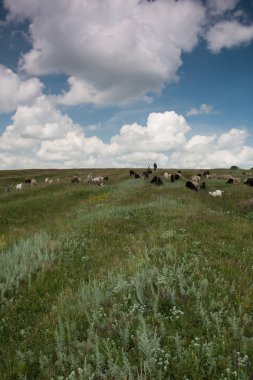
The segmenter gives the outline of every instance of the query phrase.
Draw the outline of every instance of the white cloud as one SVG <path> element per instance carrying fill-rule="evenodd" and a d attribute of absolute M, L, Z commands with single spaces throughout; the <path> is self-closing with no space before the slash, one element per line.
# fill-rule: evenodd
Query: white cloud
<path fill-rule="evenodd" d="M 212 14 L 216 15 L 220 15 L 228 11 L 229 11 L 233 10 L 236 6 L 238 4 L 239 0 L 208 0 L 207 2 L 207 6 Z"/>
<path fill-rule="evenodd" d="M 193 132 L 184 117 L 172 111 L 161 113 L 151 113 L 148 117 L 146 125 L 133 124 L 123 125 L 118 134 L 112 137 L 109 143 L 104 143 L 98 136 L 87 137 L 81 127 L 73 122 L 68 116 L 61 113 L 46 97 L 42 96 L 35 100 L 33 105 L 27 106 L 20 106 L 12 119 L 13 123 L 0 136 L 0 159 L 2 169 L 21 168 L 30 168 L 113 167 L 146 167 L 156 161 L 159 167 L 195 168 L 208 167 L 229 167 L 233 165 L 244 167 L 252 167 L 253 155 L 253 148 L 246 146 L 247 132 L 239 129 L 232 129 L 224 133 L 210 136 L 200 135 L 195 135 L 189 138 L 188 133 Z"/>
<path fill-rule="evenodd" d="M 239 21 L 235 20 L 229 21 L 223 21 L 219 22 L 212 27 L 207 34 L 206 38 L 208 43 L 208 46 L 211 51 L 215 53 L 219 53 L 222 48 L 230 48 L 234 47 L 251 42 L 253 39 L 253 24 L 249 25 L 242 25 Z"/>
<path fill-rule="evenodd" d="M 186 116 L 201 115 L 206 114 L 210 114 L 215 112 L 213 107 L 212 105 L 208 105 L 203 103 L 204 104 L 201 104 L 199 108 L 192 107 L 186 112 Z"/>
<path fill-rule="evenodd" d="M 196 46 L 205 18 L 205 7 L 199 2 L 194 0 L 178 1 L 171 0 L 150 2 L 135 0 L 75 0 L 74 2 L 66 0 L 18 0 L 5 0 L 6 7 L 10 10 L 10 17 L 26 18 L 30 19 L 30 32 L 33 44 L 32 50 L 23 56 L 20 62 L 21 68 L 31 75 L 36 75 L 58 73 L 66 73 L 69 77 L 70 90 L 57 99 L 60 103 L 73 105 L 83 103 L 106 104 L 119 104 L 141 99 L 150 101 L 149 93 L 159 93 L 165 84 L 177 80 L 177 70 L 182 65 L 181 56 L 182 52 L 189 52 Z"/>
<path fill-rule="evenodd" d="M 0 81 L 1 85 L 0 98 L 0 113 L 4 113 L 14 111 L 18 105 L 27 104 L 31 104 L 36 97 L 40 95 L 43 87 L 43 85 L 37 78 L 23 79 L 23 80 L 16 74 L 11 70 L 4 66 L 0 64 Z"/>

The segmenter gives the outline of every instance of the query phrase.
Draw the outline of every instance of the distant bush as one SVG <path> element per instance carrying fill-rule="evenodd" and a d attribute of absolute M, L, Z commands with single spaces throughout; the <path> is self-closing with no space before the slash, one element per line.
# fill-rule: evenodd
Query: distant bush
<path fill-rule="evenodd" d="M 234 165 L 230 167 L 230 170 L 234 170 L 239 169 L 239 167 Z"/>

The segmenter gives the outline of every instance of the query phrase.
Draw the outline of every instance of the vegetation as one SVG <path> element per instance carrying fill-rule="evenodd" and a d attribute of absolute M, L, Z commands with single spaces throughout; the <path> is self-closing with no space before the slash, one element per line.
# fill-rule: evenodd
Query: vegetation
<path fill-rule="evenodd" d="M 252 188 L 242 184 L 230 185 L 221 180 L 206 180 L 207 190 L 196 192 L 186 189 L 183 181 L 172 183 L 164 181 L 164 186 L 153 186 L 149 180 L 130 178 L 127 169 L 93 170 L 94 174 L 109 176 L 109 182 L 103 188 L 85 183 L 71 184 L 70 179 L 76 172 L 71 170 L 0 171 L 0 378 L 4 380 L 54 380 L 123 379 L 228 380 L 232 379 L 249 380 L 253 373 L 253 357 L 252 282 L 253 260 L 252 244 L 253 218 Z M 39 185 L 34 188 L 27 186 L 20 191 L 5 192 L 5 186 L 24 181 L 28 177 L 35 177 Z M 223 198 L 211 198 L 207 191 L 224 190 Z M 60 183 L 44 184 L 44 177 L 60 178 Z M 188 180 L 196 171 L 182 170 L 184 177 Z M 81 169 L 78 174 L 84 179 L 90 171 Z M 243 173 L 238 171 L 237 176 L 251 176 Z M 228 174 L 227 170 L 213 171 Z M 155 175 L 162 175 L 163 171 L 158 170 Z"/>

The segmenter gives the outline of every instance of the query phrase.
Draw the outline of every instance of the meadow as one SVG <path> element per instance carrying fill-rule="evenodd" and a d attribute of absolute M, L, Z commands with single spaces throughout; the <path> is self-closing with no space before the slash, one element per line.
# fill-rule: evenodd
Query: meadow
<path fill-rule="evenodd" d="M 186 188 L 183 180 L 174 183 L 163 181 L 163 186 L 154 186 L 149 180 L 129 178 L 129 169 L 53 170 L 0 171 L 0 379 L 5 380 L 115 380 L 249 380 L 253 378 L 253 201 L 253 188 L 243 184 L 229 185 L 223 180 L 206 180 L 207 190 L 194 192 Z M 104 188 L 86 183 L 70 184 L 71 176 L 78 173 L 83 179 L 90 173 L 110 177 Z M 28 177 L 38 180 L 38 187 L 25 186 L 21 191 L 6 192 L 6 186 L 22 182 Z M 207 193 L 217 189 L 225 190 L 222 198 L 213 198 Z M 238 169 L 233 171 L 234 177 L 247 178 L 249 171 Z M 199 170 L 185 170 L 181 171 L 187 180 Z M 45 184 L 45 177 L 61 179 L 59 183 Z M 230 173 L 229 169 L 213 169 L 215 173 Z M 158 170 L 158 175 L 163 175 L 165 170 Z"/>

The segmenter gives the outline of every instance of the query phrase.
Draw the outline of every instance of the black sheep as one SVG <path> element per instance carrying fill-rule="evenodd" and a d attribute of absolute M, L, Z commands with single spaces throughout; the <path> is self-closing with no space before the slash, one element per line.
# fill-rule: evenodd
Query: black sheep
<path fill-rule="evenodd" d="M 186 183 L 186 187 L 192 190 L 197 191 L 198 191 L 197 187 L 190 181 L 187 181 Z"/>
<path fill-rule="evenodd" d="M 234 182 L 235 181 L 231 178 L 229 178 L 226 182 L 226 184 L 233 184 Z"/>
<path fill-rule="evenodd" d="M 161 177 L 157 176 L 154 176 L 152 180 L 150 182 L 156 185 L 162 185 L 162 181 Z"/>
<path fill-rule="evenodd" d="M 244 180 L 244 184 L 246 184 L 250 186 L 253 186 L 253 178 L 248 178 Z"/>

